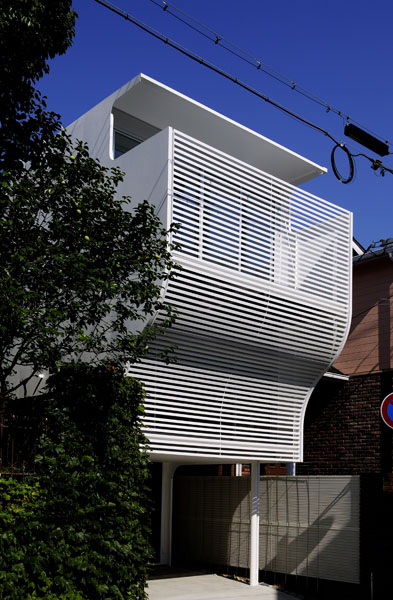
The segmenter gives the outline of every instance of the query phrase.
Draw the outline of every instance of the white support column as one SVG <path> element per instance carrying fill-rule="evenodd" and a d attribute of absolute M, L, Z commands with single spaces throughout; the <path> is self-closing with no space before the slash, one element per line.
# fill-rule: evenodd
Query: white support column
<path fill-rule="evenodd" d="M 173 491 L 173 475 L 178 465 L 177 463 L 163 462 L 162 465 L 162 484 L 161 507 L 161 530 L 160 553 L 160 563 L 162 564 L 171 565 L 172 551 L 172 513 Z"/>
<path fill-rule="evenodd" d="M 256 586 L 259 582 L 259 521 L 260 503 L 259 499 L 260 477 L 260 462 L 253 462 L 251 465 L 251 498 L 250 533 L 250 586 Z"/>
<path fill-rule="evenodd" d="M 286 468 L 286 472 L 287 476 L 295 476 L 296 474 L 296 463 L 287 463 Z"/>

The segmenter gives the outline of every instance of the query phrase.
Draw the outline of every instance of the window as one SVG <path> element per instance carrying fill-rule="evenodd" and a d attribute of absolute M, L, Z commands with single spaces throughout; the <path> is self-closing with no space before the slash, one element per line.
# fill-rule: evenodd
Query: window
<path fill-rule="evenodd" d="M 112 106 L 112 116 L 111 120 L 112 136 L 111 158 L 116 159 L 146 140 L 153 136 L 160 131 L 158 128 L 130 114 L 116 108 Z"/>
<path fill-rule="evenodd" d="M 114 130 L 114 157 L 115 159 L 122 155 L 136 146 L 140 144 L 143 140 L 139 139 L 128 134 L 124 134 L 117 130 Z"/>

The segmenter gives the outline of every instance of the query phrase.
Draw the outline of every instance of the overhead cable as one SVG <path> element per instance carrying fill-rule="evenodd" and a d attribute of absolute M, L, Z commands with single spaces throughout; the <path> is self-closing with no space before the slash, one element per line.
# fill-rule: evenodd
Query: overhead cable
<path fill-rule="evenodd" d="M 259 91 L 240 80 L 235 76 L 227 72 L 188 49 L 130 14 L 106 0 L 93 0 L 96 2 L 135 25 L 139 28 L 201 65 L 218 74 L 242 88 L 300 122 L 310 127 L 326 136 L 336 145 L 344 149 L 348 157 L 362 156 L 368 159 L 372 163 L 371 167 L 376 171 L 380 170 L 383 176 L 387 171 L 393 174 L 393 170 L 383 165 L 380 160 L 376 160 L 364 154 L 351 154 L 347 148 L 344 142 L 338 140 L 326 130 L 275 101 Z M 338 179 L 343 183 L 350 183 L 354 175 L 354 171 L 351 178 L 343 178 L 336 175 L 337 168 L 333 166 L 334 160 L 334 154 L 332 151 L 332 163 L 333 171 Z"/>
<path fill-rule="evenodd" d="M 355 123 L 390 146 L 389 140 L 386 140 L 381 136 L 353 119 L 348 115 L 333 106 L 313 93 L 271 67 L 247 51 L 241 48 L 217 32 L 202 23 L 172 3 L 166 0 L 148 0 L 153 4 L 161 9 L 185 25 L 233 55 L 289 88 L 324 108 L 328 112 L 334 113 L 348 122 Z"/>
<path fill-rule="evenodd" d="M 355 167 L 352 155 L 348 149 L 344 144 L 337 143 L 333 148 L 331 154 L 331 161 L 332 167 L 334 174 L 339 181 L 344 184 L 350 183 L 353 179 L 355 174 Z M 349 167 L 349 173 L 347 177 L 342 176 L 341 172 L 338 169 L 336 165 L 335 156 L 336 150 L 340 148 L 347 156 Z"/>

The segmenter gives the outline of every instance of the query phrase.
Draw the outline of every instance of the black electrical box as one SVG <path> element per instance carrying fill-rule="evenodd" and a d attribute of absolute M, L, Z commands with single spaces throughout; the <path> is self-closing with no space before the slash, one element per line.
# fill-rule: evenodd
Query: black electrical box
<path fill-rule="evenodd" d="M 351 123 L 347 123 L 344 130 L 344 134 L 360 144 L 368 148 L 372 151 L 376 153 L 381 156 L 385 156 L 389 154 L 389 146 L 385 143 Z"/>

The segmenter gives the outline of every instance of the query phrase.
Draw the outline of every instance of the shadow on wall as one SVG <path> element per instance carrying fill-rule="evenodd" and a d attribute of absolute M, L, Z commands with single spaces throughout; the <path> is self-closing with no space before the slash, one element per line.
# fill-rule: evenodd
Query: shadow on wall
<path fill-rule="evenodd" d="M 261 566 L 263 570 L 300 576 L 321 578 L 354 583 L 359 583 L 359 478 L 343 477 L 307 477 L 285 478 L 262 478 L 261 509 Z"/>
<path fill-rule="evenodd" d="M 359 477 L 261 477 L 260 553 L 260 570 L 353 583 L 359 583 Z M 179 477 L 174 480 L 173 544 L 174 562 L 185 564 L 213 564 L 241 568 L 249 568 L 250 477 Z"/>
<path fill-rule="evenodd" d="M 173 530 L 173 563 L 178 564 L 206 564 L 248 566 L 249 558 L 250 489 L 250 477 L 210 476 L 174 477 Z"/>

